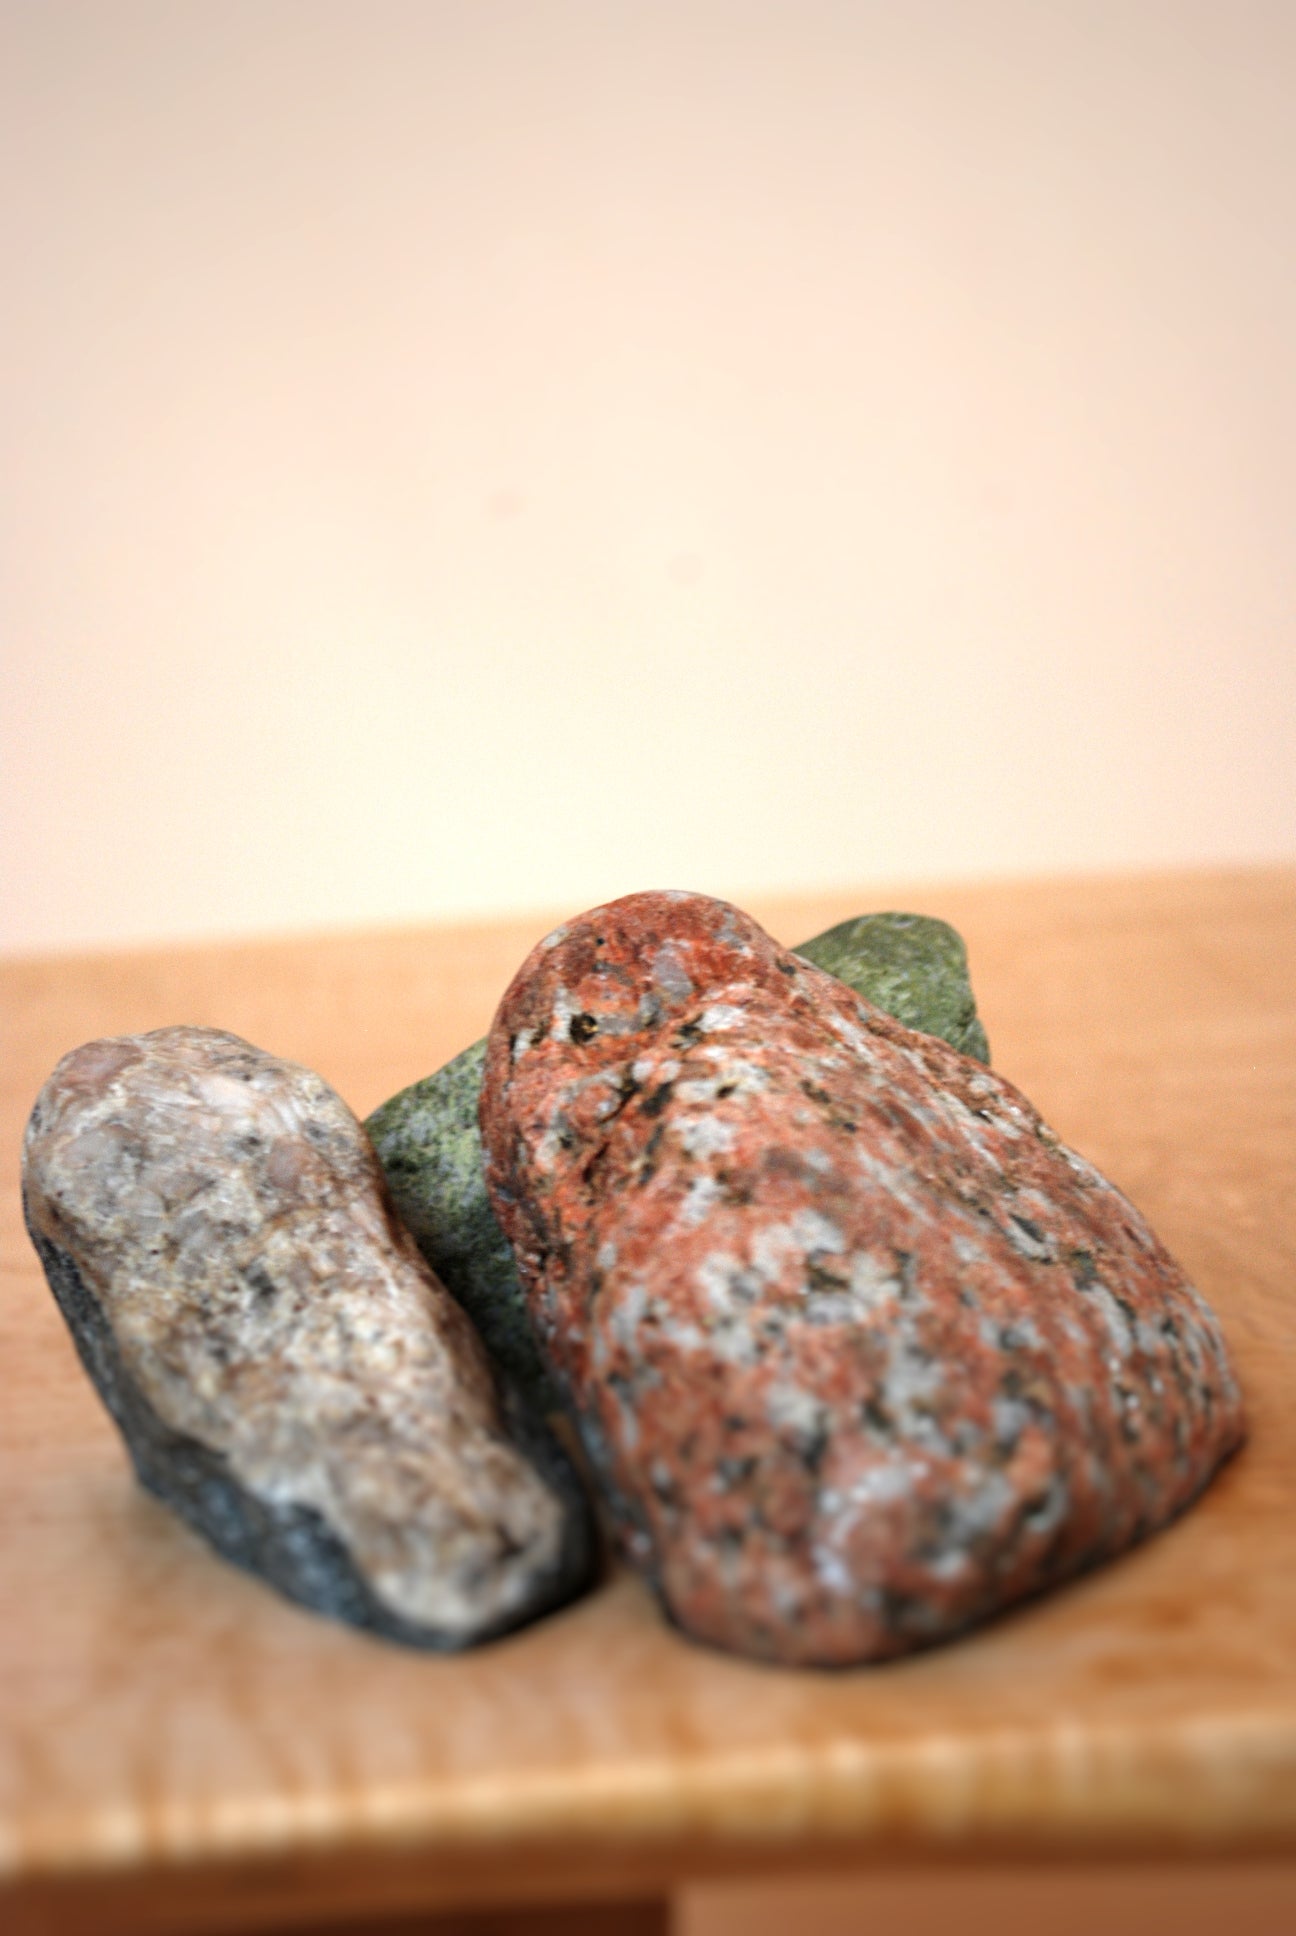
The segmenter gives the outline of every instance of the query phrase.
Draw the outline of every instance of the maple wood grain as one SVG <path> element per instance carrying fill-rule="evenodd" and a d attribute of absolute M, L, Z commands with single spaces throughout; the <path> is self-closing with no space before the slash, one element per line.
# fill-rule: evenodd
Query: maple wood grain
<path fill-rule="evenodd" d="M 685 1878 L 932 1858 L 1227 1857 L 1296 1853 L 1296 872 L 1270 871 L 845 894 L 753 908 L 787 942 L 870 906 L 907 905 L 951 919 L 964 931 L 995 1064 L 1139 1204 L 1221 1314 L 1249 1400 L 1252 1439 L 1192 1514 L 1131 1557 L 954 1645 L 892 1666 L 829 1675 L 767 1668 L 698 1649 L 667 1628 L 636 1581 L 617 1576 L 587 1601 L 508 1640 L 455 1660 L 415 1655 L 306 1615 L 222 1563 L 131 1483 L 122 1450 L 83 1375 L 21 1227 L 16 1155 L 27 1108 L 59 1054 L 87 1038 L 185 1021 L 223 1025 L 321 1070 L 362 1113 L 475 1038 L 544 920 L 473 928 L 12 962 L 1 967 L 0 1131 L 5 1151 L 0 1273 L 0 1916 L 4 1929 L 203 1931 L 534 1901 L 647 1896 Z"/>

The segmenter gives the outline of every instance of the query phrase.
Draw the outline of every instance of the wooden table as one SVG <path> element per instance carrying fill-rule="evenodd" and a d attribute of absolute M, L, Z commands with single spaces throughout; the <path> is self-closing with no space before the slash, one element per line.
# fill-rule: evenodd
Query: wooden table
<path fill-rule="evenodd" d="M 754 910 L 790 942 L 869 905 L 909 905 L 950 917 L 965 933 L 997 1066 L 1137 1201 L 1221 1313 L 1251 1402 L 1252 1442 L 1186 1520 L 1124 1561 L 959 1643 L 901 1664 L 834 1675 L 772 1670 L 698 1649 L 667 1629 L 637 1582 L 625 1577 L 524 1634 L 460 1659 L 423 1658 L 304 1614 L 223 1563 L 132 1485 L 121 1449 L 82 1374 L 20 1226 L 16 1151 L 27 1108 L 59 1053 L 87 1038 L 184 1020 L 225 1026 L 321 1070 L 362 1113 L 481 1033 L 504 983 L 543 923 L 15 962 L 0 970 L 7 1038 L 0 1071 L 6 1156 L 0 1320 L 0 1926 L 6 1931 L 208 1931 L 509 1904 L 661 1898 L 683 1878 L 923 1860 L 1296 1857 L 1296 872 L 1263 872 L 838 895 Z M 621 1908 L 610 1926 L 628 1933 L 654 1922 Z M 586 1927 L 569 1909 L 550 1927 Z"/>

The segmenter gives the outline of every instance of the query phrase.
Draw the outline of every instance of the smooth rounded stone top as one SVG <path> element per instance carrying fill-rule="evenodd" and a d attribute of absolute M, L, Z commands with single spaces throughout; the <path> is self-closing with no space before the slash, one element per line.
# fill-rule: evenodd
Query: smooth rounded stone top
<path fill-rule="evenodd" d="M 435 1072 L 384 1102 L 365 1122 L 394 1200 L 426 1260 L 470 1315 L 491 1355 L 543 1411 L 558 1408 L 562 1400 L 536 1345 L 510 1247 L 490 1206 L 477 1113 L 486 1048 L 484 1038 Z M 976 1058 L 988 1062 L 989 1050 L 970 987 L 965 946 L 956 931 L 942 920 L 905 913 L 878 913 L 846 921 L 802 944 L 797 952 L 910 1026 L 935 1034 Z"/>
<path fill-rule="evenodd" d="M 1240 1397 L 1216 1319 L 1128 1200 L 1056 1137 L 1016 1088 L 929 1034 L 909 1030 L 776 943 L 739 910 L 696 895 L 634 895 L 568 923 L 534 950 L 504 997 L 489 1038 L 481 1111 L 492 1201 L 514 1248 L 538 1336 L 566 1389 L 628 1554 L 649 1573 L 671 1618 L 696 1638 L 767 1659 L 831 1666 L 876 1659 L 935 1642 L 1123 1550 L 1181 1511 L 1243 1436 Z"/>
<path fill-rule="evenodd" d="M 563 1454 L 507 1393 L 501 1398 L 479 1340 L 392 1213 L 371 1146 L 349 1109 L 320 1077 L 218 1030 L 179 1027 L 86 1045 L 61 1060 L 37 1101 L 24 1140 L 24 1201 L 29 1230 L 87 1367 L 125 1438 L 141 1479 L 225 1554 L 312 1607 L 415 1645 L 452 1649 L 512 1628 L 568 1598 L 589 1579 L 591 1550 L 586 1504 Z"/>
<path fill-rule="evenodd" d="M 990 1062 L 988 1039 L 977 1014 L 969 976 L 965 943 L 953 926 L 937 918 L 901 912 L 882 912 L 847 920 L 800 946 L 795 953 L 843 981 L 870 1002 L 909 1027 L 939 1037 L 955 1049 L 984 1063 Z"/>

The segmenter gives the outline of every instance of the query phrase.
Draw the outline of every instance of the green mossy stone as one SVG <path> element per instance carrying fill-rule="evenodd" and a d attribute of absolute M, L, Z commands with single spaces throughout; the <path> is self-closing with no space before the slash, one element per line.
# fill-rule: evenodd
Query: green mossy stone
<path fill-rule="evenodd" d="M 366 1122 L 398 1211 L 433 1269 L 471 1317 L 492 1359 L 544 1411 L 562 1403 L 537 1348 L 509 1244 L 496 1221 L 488 1199 L 477 1111 L 487 1045 L 482 1039 L 436 1072 L 383 1103 Z M 794 952 L 847 983 L 855 992 L 908 1026 L 939 1037 L 961 1052 L 988 1063 L 988 1043 L 976 1014 L 962 939 L 947 923 L 917 914 L 885 913 L 851 919 L 805 943 Z"/>
<path fill-rule="evenodd" d="M 559 1403 L 536 1347 L 510 1247 L 491 1210 L 484 1177 L 484 1158 L 477 1115 L 486 1048 L 484 1038 L 428 1077 L 397 1094 L 376 1110 L 364 1125 L 377 1151 L 395 1205 L 427 1261 L 472 1319 L 493 1361 L 545 1410 Z"/>
<path fill-rule="evenodd" d="M 984 1063 L 990 1062 L 987 1035 L 978 1017 L 969 978 L 965 944 L 953 926 L 935 918 L 896 911 L 860 916 L 840 924 L 795 949 L 796 954 L 847 983 L 856 993 L 907 1026 L 942 1039 L 958 1051 Z"/>

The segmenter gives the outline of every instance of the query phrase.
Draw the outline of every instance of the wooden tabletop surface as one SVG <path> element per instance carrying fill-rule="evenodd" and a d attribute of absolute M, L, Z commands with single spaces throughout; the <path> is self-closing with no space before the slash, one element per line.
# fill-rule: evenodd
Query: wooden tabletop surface
<path fill-rule="evenodd" d="M 90 1037 L 187 1021 L 224 1026 L 322 1071 L 361 1114 L 481 1034 L 502 988 L 544 922 L 15 962 L 0 969 L 5 1180 L 0 1265 L 0 1926 L 90 1931 L 285 1926 L 299 1916 L 657 1890 L 686 1876 L 913 1857 L 1296 1854 L 1296 871 L 1263 871 L 841 895 L 752 908 L 789 943 L 869 906 L 905 905 L 951 918 L 964 932 L 996 1066 L 1137 1202 L 1222 1316 L 1250 1403 L 1252 1441 L 1193 1512 L 1134 1555 L 953 1645 L 896 1665 L 831 1674 L 770 1669 L 702 1650 L 667 1629 L 637 1581 L 617 1576 L 583 1603 L 478 1653 L 448 1660 L 405 1652 L 299 1611 L 218 1559 L 132 1484 L 122 1450 L 79 1366 L 21 1227 L 17 1182 L 19 1136 L 34 1094 L 61 1052 Z"/>

